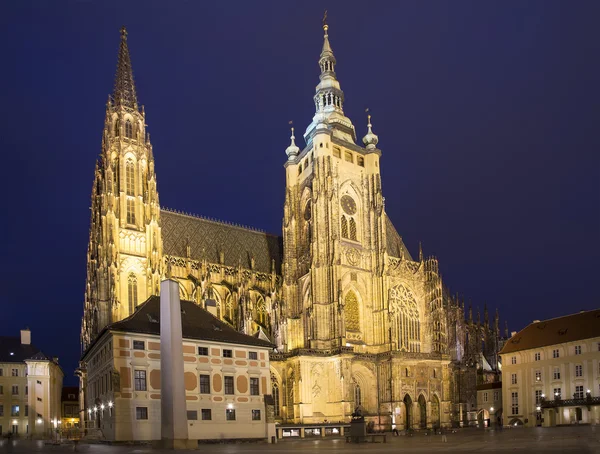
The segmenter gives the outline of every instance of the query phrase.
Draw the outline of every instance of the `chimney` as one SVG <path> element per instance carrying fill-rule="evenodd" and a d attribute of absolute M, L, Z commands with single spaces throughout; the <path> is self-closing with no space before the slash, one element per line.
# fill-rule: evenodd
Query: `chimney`
<path fill-rule="evenodd" d="M 30 345 L 31 343 L 31 332 L 29 328 L 26 328 L 20 331 L 21 335 L 21 344 L 24 345 Z"/>

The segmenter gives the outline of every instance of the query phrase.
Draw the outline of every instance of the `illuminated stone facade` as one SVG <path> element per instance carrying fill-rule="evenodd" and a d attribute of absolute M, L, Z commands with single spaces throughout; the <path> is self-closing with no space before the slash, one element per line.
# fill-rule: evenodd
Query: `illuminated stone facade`
<path fill-rule="evenodd" d="M 436 257 L 412 257 L 385 211 L 380 172 L 381 151 L 369 120 L 366 136 L 358 144 L 354 126 L 343 110 L 345 98 L 335 72 L 336 61 L 325 29 L 324 44 L 319 61 L 321 74 L 314 98 L 315 114 L 304 135 L 306 146 L 301 150 L 295 143 L 293 131 L 285 165 L 286 183 L 282 238 L 256 230 L 159 208 L 152 148 L 145 132 L 145 114 L 138 108 L 124 32 L 122 40 L 114 94 L 108 102 L 101 160 L 96 168 L 96 180 L 92 194 L 92 221 L 88 259 L 88 278 L 82 333 L 84 349 L 103 327 L 127 316 L 147 297 L 158 292 L 158 282 L 167 269 L 180 284 L 181 298 L 199 303 L 242 332 L 270 339 L 278 348 L 271 358 L 271 377 L 276 419 L 297 423 L 346 420 L 357 406 L 377 425 L 422 428 L 465 420 L 469 397 L 476 403 L 475 383 L 482 380 L 484 356 L 496 371 L 499 332 L 497 315 L 494 324 L 476 322 L 465 321 L 464 306 L 443 286 Z"/>

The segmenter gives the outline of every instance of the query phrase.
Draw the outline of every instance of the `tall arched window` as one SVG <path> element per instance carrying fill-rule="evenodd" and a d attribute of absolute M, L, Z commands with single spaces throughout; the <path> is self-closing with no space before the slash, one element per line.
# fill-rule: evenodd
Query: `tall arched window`
<path fill-rule="evenodd" d="M 259 296 L 256 301 L 255 320 L 258 324 L 268 331 L 270 331 L 270 326 L 269 315 L 266 306 L 264 298 L 261 296 Z"/>
<path fill-rule="evenodd" d="M 137 279 L 135 274 L 131 273 L 128 277 L 128 298 L 129 308 L 130 314 L 133 313 L 138 303 L 138 298 Z"/>
<path fill-rule="evenodd" d="M 362 398 L 361 389 L 359 385 L 360 384 L 355 384 L 354 389 L 354 405 L 357 406 L 362 406 Z"/>
<path fill-rule="evenodd" d="M 348 222 L 346 216 L 342 216 L 341 223 L 341 234 L 342 238 L 348 238 Z"/>
<path fill-rule="evenodd" d="M 345 306 L 344 310 L 346 329 L 348 331 L 360 331 L 360 321 L 358 299 L 356 295 L 353 291 L 349 291 L 346 295 L 344 302 L 345 302 Z"/>
<path fill-rule="evenodd" d="M 126 202 L 127 214 L 127 224 L 135 224 L 135 202 L 133 198 L 128 198 Z"/>
<path fill-rule="evenodd" d="M 126 178 L 126 194 L 129 196 L 134 196 L 135 180 L 135 171 L 134 164 L 132 160 L 127 160 L 126 165 L 126 170 L 125 174 Z"/>
<path fill-rule="evenodd" d="M 133 128 L 132 124 L 130 120 L 127 120 L 125 124 L 125 136 L 128 138 L 132 138 L 133 136 Z"/>
<path fill-rule="evenodd" d="M 274 416 L 279 418 L 280 414 L 280 398 L 279 387 L 277 383 L 273 381 L 272 386 L 272 394 L 274 405 Z"/>
<path fill-rule="evenodd" d="M 357 230 L 356 223 L 354 219 L 355 218 L 350 218 L 349 223 L 349 234 L 350 232 L 349 238 L 352 240 L 356 241 L 357 239 Z"/>
<path fill-rule="evenodd" d="M 392 337 L 397 340 L 398 349 L 413 352 L 420 352 L 420 324 L 418 308 L 413 295 L 403 284 L 390 289 L 389 304 L 389 308 L 391 319 Z"/>

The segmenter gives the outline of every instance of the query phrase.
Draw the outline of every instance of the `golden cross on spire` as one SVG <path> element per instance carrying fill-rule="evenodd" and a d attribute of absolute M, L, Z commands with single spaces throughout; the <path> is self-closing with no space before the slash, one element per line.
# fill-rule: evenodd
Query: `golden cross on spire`
<path fill-rule="evenodd" d="M 325 10 L 322 22 L 323 24 L 323 28 L 326 32 L 328 28 L 327 19 L 327 14 L 328 14 L 327 10 Z"/>

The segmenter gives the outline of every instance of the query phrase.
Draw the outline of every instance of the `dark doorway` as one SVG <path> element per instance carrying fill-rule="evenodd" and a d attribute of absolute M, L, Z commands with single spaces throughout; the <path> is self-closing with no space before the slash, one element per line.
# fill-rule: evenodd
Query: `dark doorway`
<path fill-rule="evenodd" d="M 424 430 L 427 426 L 427 422 L 426 403 L 425 399 L 422 394 L 421 394 L 418 399 L 418 403 L 420 416 L 419 427 Z"/>
<path fill-rule="evenodd" d="M 405 406 L 405 429 L 407 430 L 411 429 L 412 413 L 412 400 L 408 394 L 404 397 L 403 401 Z"/>

